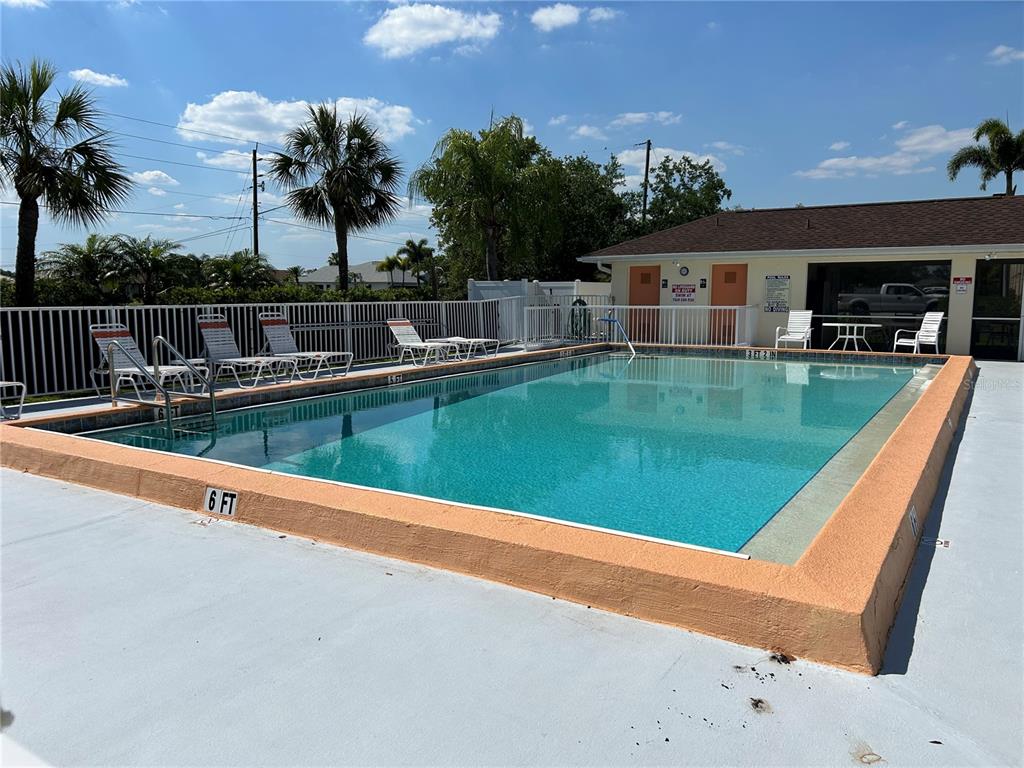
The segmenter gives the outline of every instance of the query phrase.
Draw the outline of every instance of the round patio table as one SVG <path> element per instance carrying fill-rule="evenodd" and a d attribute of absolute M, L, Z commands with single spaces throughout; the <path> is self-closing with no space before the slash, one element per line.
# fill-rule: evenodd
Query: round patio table
<path fill-rule="evenodd" d="M 855 352 L 859 350 L 858 342 L 862 342 L 868 351 L 873 351 L 866 339 L 865 335 L 868 328 L 881 328 L 883 324 L 871 323 L 865 323 L 853 321 L 821 323 L 823 327 L 833 327 L 837 329 L 837 336 L 828 349 L 830 350 L 836 347 L 839 342 L 843 341 L 843 350 L 847 349 L 849 342 L 853 342 Z"/>

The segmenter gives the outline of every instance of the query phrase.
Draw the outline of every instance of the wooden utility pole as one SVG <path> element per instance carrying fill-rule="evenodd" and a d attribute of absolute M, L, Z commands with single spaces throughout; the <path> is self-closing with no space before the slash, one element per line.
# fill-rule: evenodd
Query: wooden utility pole
<path fill-rule="evenodd" d="M 646 224 L 649 184 L 649 172 L 652 143 L 649 138 L 645 143 L 646 147 L 645 170 L 644 174 L 643 191 L 642 218 L 642 223 Z"/>
<path fill-rule="evenodd" d="M 256 150 L 253 150 L 253 255 L 259 257 L 259 197 L 257 191 L 259 189 L 256 170 Z M 259 148 L 259 143 L 255 145 Z M 644 204 L 645 209 L 647 204 Z"/>

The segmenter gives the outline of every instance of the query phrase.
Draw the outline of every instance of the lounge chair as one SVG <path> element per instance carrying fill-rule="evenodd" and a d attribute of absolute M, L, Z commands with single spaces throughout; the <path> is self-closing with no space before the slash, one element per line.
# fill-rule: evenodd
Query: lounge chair
<path fill-rule="evenodd" d="M 21 418 L 25 399 L 27 393 L 27 389 L 25 384 L 21 382 L 9 381 L 0 381 L 0 419 L 6 420 L 11 419 L 16 420 Z M 13 398 L 17 400 L 17 406 L 4 404 L 4 392 L 9 389 L 14 389 L 15 391 Z M 14 416 L 8 414 L 10 410 L 14 410 Z"/>
<path fill-rule="evenodd" d="M 446 357 L 452 354 L 459 357 L 459 346 L 451 342 L 432 341 L 426 342 L 422 340 L 412 323 L 407 319 L 390 319 L 386 321 L 400 350 L 398 362 L 403 363 L 407 352 L 413 365 L 425 366 L 432 356 L 439 363 Z M 422 357 L 417 361 L 416 352 L 422 352 Z"/>
<path fill-rule="evenodd" d="M 894 336 L 893 353 L 901 347 L 910 347 L 915 355 L 920 353 L 921 344 L 934 346 L 937 355 L 939 351 L 939 333 L 945 312 L 927 312 L 924 316 L 919 330 L 915 331 L 904 329 L 897 330 Z M 901 338 L 901 334 L 907 335 Z"/>
<path fill-rule="evenodd" d="M 775 348 L 779 349 L 781 343 L 801 343 L 803 349 L 807 349 L 811 338 L 811 328 L 812 310 L 796 310 L 789 313 L 787 325 L 783 327 L 777 327 L 776 332 Z"/>
<path fill-rule="evenodd" d="M 283 313 L 268 312 L 259 314 L 259 320 L 272 355 L 276 357 L 292 359 L 298 364 L 305 363 L 305 371 L 297 368 L 297 373 L 300 379 L 306 378 L 303 373 L 307 374 L 312 380 L 325 368 L 330 377 L 336 376 L 332 363 L 336 363 L 342 367 L 340 375 L 344 376 L 350 371 L 354 355 L 350 352 L 299 352 L 286 317 Z"/>
<path fill-rule="evenodd" d="M 297 371 L 297 361 L 290 358 L 271 356 L 242 356 L 225 316 L 218 313 L 209 313 L 198 316 L 197 321 L 205 345 L 211 373 L 211 381 L 225 371 L 231 372 L 240 388 L 256 387 L 263 376 L 271 374 L 276 384 L 280 374 L 286 370 L 290 373 L 288 381 L 293 381 Z M 243 384 L 239 375 L 239 371 L 250 373 L 254 372 L 254 380 L 250 385 Z"/>
<path fill-rule="evenodd" d="M 195 384 L 192 370 L 186 365 L 149 365 L 126 325 L 116 323 L 90 325 L 89 330 L 99 349 L 102 367 L 89 371 L 93 386 L 99 397 L 103 396 L 96 380 L 96 374 L 112 376 L 114 395 L 119 392 L 122 384 L 128 384 L 133 388 L 138 399 L 142 399 L 138 383 L 155 380 L 160 387 L 165 387 L 168 382 L 176 382 L 186 392 L 190 386 Z M 207 369 L 200 361 L 190 361 L 199 372 L 206 373 Z"/>
<path fill-rule="evenodd" d="M 453 337 L 433 338 L 427 339 L 425 343 L 437 343 L 454 344 L 459 351 L 460 356 L 464 351 L 465 359 L 469 360 L 478 349 L 482 355 L 486 356 L 490 345 L 495 346 L 491 357 L 496 356 L 500 347 L 501 341 L 497 339 L 483 338 L 470 338 L 458 336 Z"/>

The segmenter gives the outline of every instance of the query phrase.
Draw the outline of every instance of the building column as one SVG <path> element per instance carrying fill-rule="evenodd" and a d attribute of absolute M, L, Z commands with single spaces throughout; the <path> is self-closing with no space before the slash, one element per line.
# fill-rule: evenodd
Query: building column
<path fill-rule="evenodd" d="M 948 310 L 945 351 L 949 354 L 966 355 L 970 354 L 972 321 L 975 286 L 974 282 L 976 271 L 977 256 L 972 254 L 956 254 L 951 259 L 951 280 Z M 959 277 L 970 277 L 970 282 L 963 293 L 958 293 L 954 279 Z"/>

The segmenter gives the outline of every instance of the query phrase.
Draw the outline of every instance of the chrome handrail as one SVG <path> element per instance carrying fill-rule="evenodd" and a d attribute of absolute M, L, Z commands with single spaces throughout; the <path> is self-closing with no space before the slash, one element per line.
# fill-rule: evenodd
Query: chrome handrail
<path fill-rule="evenodd" d="M 163 336 L 157 335 L 153 341 L 153 350 L 154 370 L 159 374 L 159 347 L 164 347 L 170 354 L 172 360 L 176 359 L 185 365 L 189 370 L 201 383 L 203 388 L 208 394 L 210 405 L 211 420 L 216 430 L 216 408 L 213 376 L 203 376 L 195 366 Z M 194 393 L 173 391 L 173 393 L 192 399 L 206 399 Z"/>
<path fill-rule="evenodd" d="M 118 395 L 118 385 L 120 381 L 114 361 L 113 350 L 118 349 L 154 388 L 158 392 L 164 396 L 165 402 L 164 410 L 168 429 L 168 439 L 173 438 L 173 430 L 171 396 L 168 390 L 160 384 L 157 378 L 142 364 L 131 355 L 121 343 L 115 340 L 110 340 L 107 346 L 107 358 L 110 371 L 110 388 L 112 405 L 119 401 L 143 405 L 150 407 L 161 407 L 154 401 L 149 401 L 138 398 L 129 398 Z M 159 367 L 154 364 L 154 372 L 159 373 Z"/>

